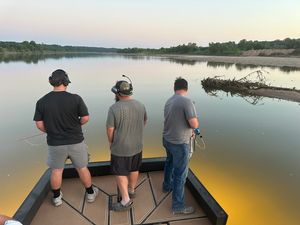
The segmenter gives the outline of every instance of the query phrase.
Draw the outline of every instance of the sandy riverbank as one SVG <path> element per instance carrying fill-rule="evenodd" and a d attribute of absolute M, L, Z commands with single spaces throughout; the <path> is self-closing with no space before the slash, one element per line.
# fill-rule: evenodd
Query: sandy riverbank
<path fill-rule="evenodd" d="M 296 91 L 279 90 L 265 89 L 261 89 L 253 91 L 253 93 L 259 96 L 273 98 L 275 98 L 283 100 L 291 101 L 300 103 L 300 93 Z"/>
<path fill-rule="evenodd" d="M 250 56 L 239 57 L 229 56 L 207 56 L 185 55 L 160 55 L 160 57 L 165 58 L 183 60 L 187 60 L 203 62 L 212 62 L 229 63 L 233 63 L 247 65 L 269 66 L 282 67 L 292 67 L 299 68 L 300 70 L 300 57 L 272 57 Z"/>

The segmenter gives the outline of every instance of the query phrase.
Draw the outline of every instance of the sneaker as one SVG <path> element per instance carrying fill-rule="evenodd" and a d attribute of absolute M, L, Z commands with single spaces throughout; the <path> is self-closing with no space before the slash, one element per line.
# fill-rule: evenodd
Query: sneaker
<path fill-rule="evenodd" d="M 112 206 L 112 210 L 115 211 L 124 211 L 129 209 L 132 208 L 133 204 L 133 201 L 131 200 L 130 199 L 128 203 L 124 205 L 120 202 L 114 203 Z"/>
<path fill-rule="evenodd" d="M 163 193 L 167 193 L 171 192 L 171 190 L 167 190 L 163 188 L 162 187 L 162 191 Z"/>
<path fill-rule="evenodd" d="M 172 189 L 165 189 L 163 185 L 162 187 L 162 192 L 164 193 L 168 193 L 172 191 Z"/>
<path fill-rule="evenodd" d="M 182 214 L 191 214 L 195 212 L 194 208 L 190 206 L 191 207 L 184 207 L 183 209 L 179 210 L 173 210 L 173 215 Z"/>
<path fill-rule="evenodd" d="M 94 193 L 90 194 L 87 193 L 86 196 L 87 194 L 86 201 L 90 203 L 94 202 L 99 192 L 98 188 L 97 188 L 93 186 L 93 189 Z"/>
<path fill-rule="evenodd" d="M 62 203 L 62 199 L 63 195 L 61 191 L 60 190 L 60 195 L 58 197 L 54 198 L 52 198 L 52 202 L 55 207 L 56 205 L 56 207 L 61 205 Z"/>
<path fill-rule="evenodd" d="M 132 199 L 136 197 L 136 192 L 135 191 L 133 192 L 129 192 L 128 190 L 129 198 Z"/>
<path fill-rule="evenodd" d="M 171 184 L 169 189 L 166 189 L 164 183 L 164 181 L 162 184 L 162 191 L 163 193 L 167 193 L 172 192 L 172 186 Z"/>

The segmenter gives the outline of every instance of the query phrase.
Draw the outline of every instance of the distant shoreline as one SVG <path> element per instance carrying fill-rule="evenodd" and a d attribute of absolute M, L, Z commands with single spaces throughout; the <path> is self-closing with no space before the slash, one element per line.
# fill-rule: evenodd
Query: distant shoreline
<path fill-rule="evenodd" d="M 300 57 L 280 57 L 258 56 L 209 56 L 189 55 L 155 55 L 163 58 L 174 59 L 181 59 L 190 61 L 205 62 L 209 62 L 230 63 L 246 65 L 268 66 L 281 67 L 291 67 L 300 68 Z"/>

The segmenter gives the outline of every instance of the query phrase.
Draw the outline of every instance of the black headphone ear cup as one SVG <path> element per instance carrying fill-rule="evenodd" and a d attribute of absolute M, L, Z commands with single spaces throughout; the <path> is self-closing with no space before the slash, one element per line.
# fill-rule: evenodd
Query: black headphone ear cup
<path fill-rule="evenodd" d="M 111 88 L 111 91 L 115 94 L 119 93 L 118 92 L 118 90 L 115 86 Z"/>
<path fill-rule="evenodd" d="M 49 78 L 49 83 L 53 86 L 54 85 L 53 78 L 51 75 Z"/>

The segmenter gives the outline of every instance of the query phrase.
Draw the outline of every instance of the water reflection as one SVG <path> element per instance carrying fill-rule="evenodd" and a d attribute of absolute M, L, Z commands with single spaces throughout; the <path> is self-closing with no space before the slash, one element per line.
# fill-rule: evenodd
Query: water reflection
<path fill-rule="evenodd" d="M 114 101 L 114 97 L 110 90 L 115 81 L 121 78 L 121 74 L 130 74 L 134 87 L 134 97 L 145 104 L 150 118 L 145 130 L 144 157 L 165 156 L 161 141 L 164 102 L 173 94 L 172 86 L 176 76 L 184 76 L 189 82 L 189 97 L 194 101 L 199 115 L 202 132 L 206 143 L 206 150 L 196 150 L 191 161 L 192 168 L 200 179 L 229 215 L 228 225 L 263 225 L 267 224 L 278 225 L 286 224 L 299 225 L 300 197 L 299 193 L 300 181 L 300 166 L 299 135 L 300 107 L 294 103 L 264 99 L 264 105 L 257 107 L 247 103 L 238 96 L 227 97 L 227 93 L 218 93 L 218 98 L 207 95 L 199 82 L 206 77 L 221 75 L 231 79 L 235 76 L 243 77 L 253 71 L 249 67 L 241 72 L 233 66 L 226 68 L 221 66 L 217 67 L 208 66 L 206 62 L 197 62 L 193 65 L 167 60 L 156 57 L 111 55 L 103 55 L 98 57 L 68 58 L 40 61 L 33 65 L 19 62 L 0 63 L 0 71 L 3 83 L 12 85 L 3 85 L 0 91 L 1 119 L 0 134 L 0 180 L 1 184 L 0 201 L 0 212 L 12 215 L 22 202 L 46 168 L 47 148 L 44 135 L 30 139 L 31 145 L 22 141 L 16 141 L 24 137 L 34 135 L 37 131 L 32 120 L 36 100 L 49 91 L 48 76 L 55 68 L 63 68 L 69 73 L 72 83 L 69 88 L 69 92 L 81 94 L 87 105 L 92 119 L 84 128 L 85 135 L 92 161 L 109 160 L 109 150 L 106 138 L 105 125 L 107 110 Z M 288 76 L 277 68 L 269 68 L 268 79 L 277 85 L 300 87 L 300 73 L 296 71 L 292 72 Z"/>
<path fill-rule="evenodd" d="M 281 71 L 287 73 L 298 71 L 300 71 L 300 68 L 296 67 L 291 67 L 285 66 L 281 67 L 269 66 L 260 66 L 252 64 L 244 64 L 236 63 L 218 62 L 207 62 L 207 66 L 209 67 L 218 68 L 222 67 L 226 69 L 228 69 L 231 67 L 235 66 L 236 70 L 241 71 L 246 69 L 250 69 L 267 68 L 277 68 Z"/>
<path fill-rule="evenodd" d="M 43 61 L 47 59 L 54 59 L 58 60 L 66 58 L 82 58 L 99 57 L 99 55 L 103 55 L 103 53 L 58 53 L 44 54 L 40 54 L 36 53 L 38 54 L 0 54 L 0 63 L 2 62 L 6 63 L 13 62 L 24 62 L 28 64 L 36 64 L 40 61 Z"/>
<path fill-rule="evenodd" d="M 192 66 L 198 63 L 202 63 L 203 62 L 191 59 L 187 59 L 173 58 L 161 58 L 162 61 L 165 61 L 173 63 L 179 64 L 183 66 L 184 65 L 190 65 Z"/>
<path fill-rule="evenodd" d="M 233 66 L 234 64 L 235 66 L 235 63 L 231 63 L 217 62 L 207 62 L 207 66 L 210 67 L 216 68 L 223 67 L 227 69 Z"/>
<path fill-rule="evenodd" d="M 223 91 L 226 92 L 226 97 L 232 97 L 236 96 L 240 97 L 245 101 L 250 104 L 256 106 L 264 105 L 264 101 L 265 97 L 261 96 L 253 95 L 248 95 L 250 96 L 243 95 L 237 92 L 229 91 Z M 223 98 L 219 96 L 222 96 L 221 91 L 204 87 L 203 87 L 206 93 L 210 96 L 212 96 L 221 98 Z"/>
<path fill-rule="evenodd" d="M 40 54 L 0 54 L 0 63 L 3 62 L 7 63 L 12 62 L 24 62 L 30 64 L 36 64 L 40 61 L 43 61 L 49 59 L 54 59 L 59 60 L 65 58 L 81 58 L 100 57 L 104 57 L 121 58 L 135 60 L 150 60 L 157 59 L 161 61 L 165 61 L 182 65 L 188 65 L 193 66 L 197 64 L 206 63 L 207 67 L 219 68 L 223 68 L 228 69 L 234 66 L 237 71 L 242 71 L 247 69 L 266 68 L 277 68 L 281 71 L 287 73 L 298 71 L 300 71 L 300 68 L 296 67 L 282 66 L 283 67 L 267 66 L 260 66 L 252 64 L 246 64 L 223 62 L 209 61 L 200 59 L 186 58 L 175 57 L 147 55 L 129 54 L 105 53 L 62 53 Z"/>

